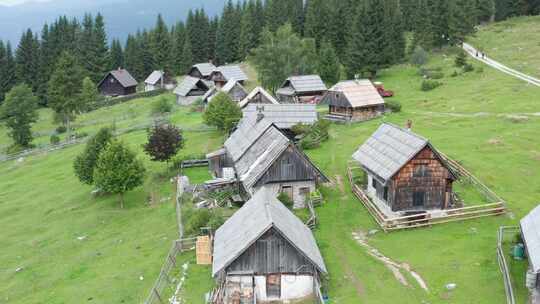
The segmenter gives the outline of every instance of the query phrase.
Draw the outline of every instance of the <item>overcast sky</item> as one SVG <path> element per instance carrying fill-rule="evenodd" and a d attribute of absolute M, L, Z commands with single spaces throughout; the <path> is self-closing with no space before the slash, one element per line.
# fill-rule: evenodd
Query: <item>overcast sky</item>
<path fill-rule="evenodd" d="M 0 0 L 0 5 L 3 5 L 12 6 L 28 2 L 42 2 L 53 1 L 51 0 Z"/>

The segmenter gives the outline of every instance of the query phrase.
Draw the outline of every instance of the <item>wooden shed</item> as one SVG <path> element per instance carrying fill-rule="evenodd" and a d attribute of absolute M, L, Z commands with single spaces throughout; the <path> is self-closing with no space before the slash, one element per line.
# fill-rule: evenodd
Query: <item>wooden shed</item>
<path fill-rule="evenodd" d="M 321 276 L 327 273 L 325 264 L 314 237 L 310 229 L 278 200 L 273 192 L 263 189 L 255 193 L 251 199 L 216 231 L 214 243 L 213 256 L 212 274 L 222 288 L 220 294 L 216 295 L 214 304 L 245 303 L 289 303 L 300 300 L 306 301 L 320 298 L 320 290 Z"/>
<path fill-rule="evenodd" d="M 227 65 L 223 66 L 220 66 L 213 70 L 210 80 L 214 81 L 216 87 L 220 88 L 224 86 L 228 81 L 232 79 L 236 80 L 239 84 L 244 85 L 248 78 L 244 72 L 239 65 Z"/>
<path fill-rule="evenodd" d="M 428 210 L 447 209 L 453 205 L 452 183 L 456 180 L 456 176 L 428 140 L 408 130 L 386 122 L 380 126 L 353 155 L 353 159 L 357 161 L 365 171 L 367 179 L 366 191 L 373 201 L 383 208 L 387 207 L 394 212 L 414 213 Z"/>
<path fill-rule="evenodd" d="M 212 174 L 217 178 L 222 178 L 226 169 L 233 168 L 243 193 L 250 197 L 260 188 L 268 188 L 276 194 L 283 192 L 289 195 L 294 202 L 294 208 L 305 208 L 305 200 L 311 192 L 315 191 L 318 182 L 328 182 L 327 178 L 291 140 L 274 124 L 266 119 L 248 118 L 242 119 L 238 127 L 225 142 L 223 149 L 207 155 Z"/>
<path fill-rule="evenodd" d="M 176 80 L 168 73 L 161 71 L 156 70 L 149 75 L 145 81 L 145 92 L 153 91 L 159 89 L 163 89 L 172 90 L 176 85 Z"/>
<path fill-rule="evenodd" d="M 528 259 L 529 265 L 526 276 L 526 284 L 529 289 L 538 293 L 540 293 L 540 206 L 537 206 L 520 221 L 520 228 L 522 237 L 525 247 L 526 255 Z"/>
<path fill-rule="evenodd" d="M 190 76 L 185 76 L 181 83 L 175 88 L 174 92 L 177 97 L 177 103 L 180 105 L 190 105 L 195 102 L 198 98 L 202 98 L 208 90 L 212 88 L 212 84 L 199 78 L 195 78 Z"/>
<path fill-rule="evenodd" d="M 194 65 L 193 65 L 188 73 L 189 76 L 196 78 L 204 79 L 207 80 L 211 80 L 211 77 L 212 73 L 216 68 L 215 64 L 209 63 L 199 63 Z"/>
<path fill-rule="evenodd" d="M 292 76 L 288 78 L 276 92 L 276 94 L 281 103 L 307 103 L 318 104 L 322 97 L 327 92 L 327 88 L 319 75 L 303 75 L 299 76 Z"/>
<path fill-rule="evenodd" d="M 219 88 L 215 87 L 213 90 L 209 90 L 203 97 L 205 104 L 207 104 L 220 92 L 227 94 L 234 102 L 238 103 L 242 100 L 247 96 L 247 92 L 243 86 L 239 82 L 234 79 L 230 79 L 223 87 Z"/>
<path fill-rule="evenodd" d="M 134 79 L 128 71 L 124 69 L 119 69 L 108 72 L 103 79 L 99 82 L 97 86 L 100 93 L 105 96 L 121 96 L 128 95 L 136 93 L 137 89 L 138 82 Z"/>
<path fill-rule="evenodd" d="M 346 80 L 338 83 L 328 90 L 321 102 L 329 106 L 329 111 L 325 118 L 332 120 L 349 122 L 364 121 L 377 117 L 383 114 L 385 110 L 385 104 L 383 99 L 380 95 L 375 87 L 370 80 Z"/>
<path fill-rule="evenodd" d="M 256 104 L 260 105 L 265 104 L 279 104 L 279 103 L 276 98 L 275 98 L 263 88 L 259 86 L 252 90 L 244 99 L 240 101 L 239 106 L 242 108 L 244 108 L 250 104 Z"/>

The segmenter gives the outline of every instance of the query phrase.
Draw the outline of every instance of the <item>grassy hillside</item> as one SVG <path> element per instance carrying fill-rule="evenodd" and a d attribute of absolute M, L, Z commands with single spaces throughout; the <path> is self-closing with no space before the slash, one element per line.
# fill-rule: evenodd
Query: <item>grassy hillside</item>
<path fill-rule="evenodd" d="M 531 17 L 525 17 L 513 18 L 499 23 L 495 23 L 481 28 L 477 35 L 468 41 L 475 46 L 484 49 L 488 56 L 509 66 L 521 72 L 529 74 L 534 77 L 540 78 L 540 38 L 540 16 L 535 16 Z"/>

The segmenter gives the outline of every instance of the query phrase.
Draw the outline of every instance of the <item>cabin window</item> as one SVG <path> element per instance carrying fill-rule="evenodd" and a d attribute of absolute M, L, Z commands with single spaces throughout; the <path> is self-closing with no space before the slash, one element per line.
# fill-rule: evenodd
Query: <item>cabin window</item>
<path fill-rule="evenodd" d="M 423 192 L 414 192 L 413 195 L 413 206 L 416 207 L 423 207 L 425 203 L 424 201 L 425 199 L 425 193 Z"/>
<path fill-rule="evenodd" d="M 377 189 L 378 185 L 378 183 L 376 179 L 374 178 L 372 178 L 372 187 L 375 189 Z"/>
<path fill-rule="evenodd" d="M 383 198 L 386 202 L 388 199 L 388 188 L 389 187 L 385 186 L 383 192 Z"/>
<path fill-rule="evenodd" d="M 293 200 L 293 187 L 291 186 L 282 186 L 281 188 L 281 192 L 287 194 L 291 200 L 292 198 Z"/>
<path fill-rule="evenodd" d="M 421 164 L 423 165 L 417 165 L 414 170 L 413 176 L 416 177 L 429 177 L 430 175 L 429 169 L 427 165 Z"/>
<path fill-rule="evenodd" d="M 282 174 L 292 174 L 292 170 L 293 164 L 291 159 L 287 157 L 281 160 Z"/>
<path fill-rule="evenodd" d="M 281 296 L 281 275 L 279 274 L 270 274 L 272 275 L 267 275 L 266 280 L 266 290 L 267 298 L 280 298 Z"/>
<path fill-rule="evenodd" d="M 114 78 L 110 78 L 110 83 L 114 83 L 115 82 Z"/>

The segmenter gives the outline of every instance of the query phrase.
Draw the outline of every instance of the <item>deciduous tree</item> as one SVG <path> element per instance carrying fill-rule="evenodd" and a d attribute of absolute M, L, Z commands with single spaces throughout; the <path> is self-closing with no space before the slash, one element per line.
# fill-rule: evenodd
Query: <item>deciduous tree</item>
<path fill-rule="evenodd" d="M 213 98 L 203 116 L 204 121 L 207 125 L 216 127 L 220 130 L 226 132 L 230 132 L 232 129 L 242 117 L 242 112 L 238 106 L 226 93 L 220 92 Z"/>
<path fill-rule="evenodd" d="M 176 155 L 183 146 L 183 138 L 181 130 L 170 124 L 164 125 L 157 125 L 150 129 L 148 133 L 148 142 L 144 146 L 145 152 L 150 156 L 152 161 L 168 162 L 172 157 Z"/>
<path fill-rule="evenodd" d="M 14 87 L 7 93 L 5 101 L 1 108 L 2 116 L 6 117 L 5 122 L 6 126 L 9 130 L 8 134 L 13 140 L 15 144 L 25 148 L 30 146 L 32 139 L 31 125 L 36 121 L 38 116 L 36 111 L 37 107 L 37 99 L 28 85 L 22 84 Z"/>

